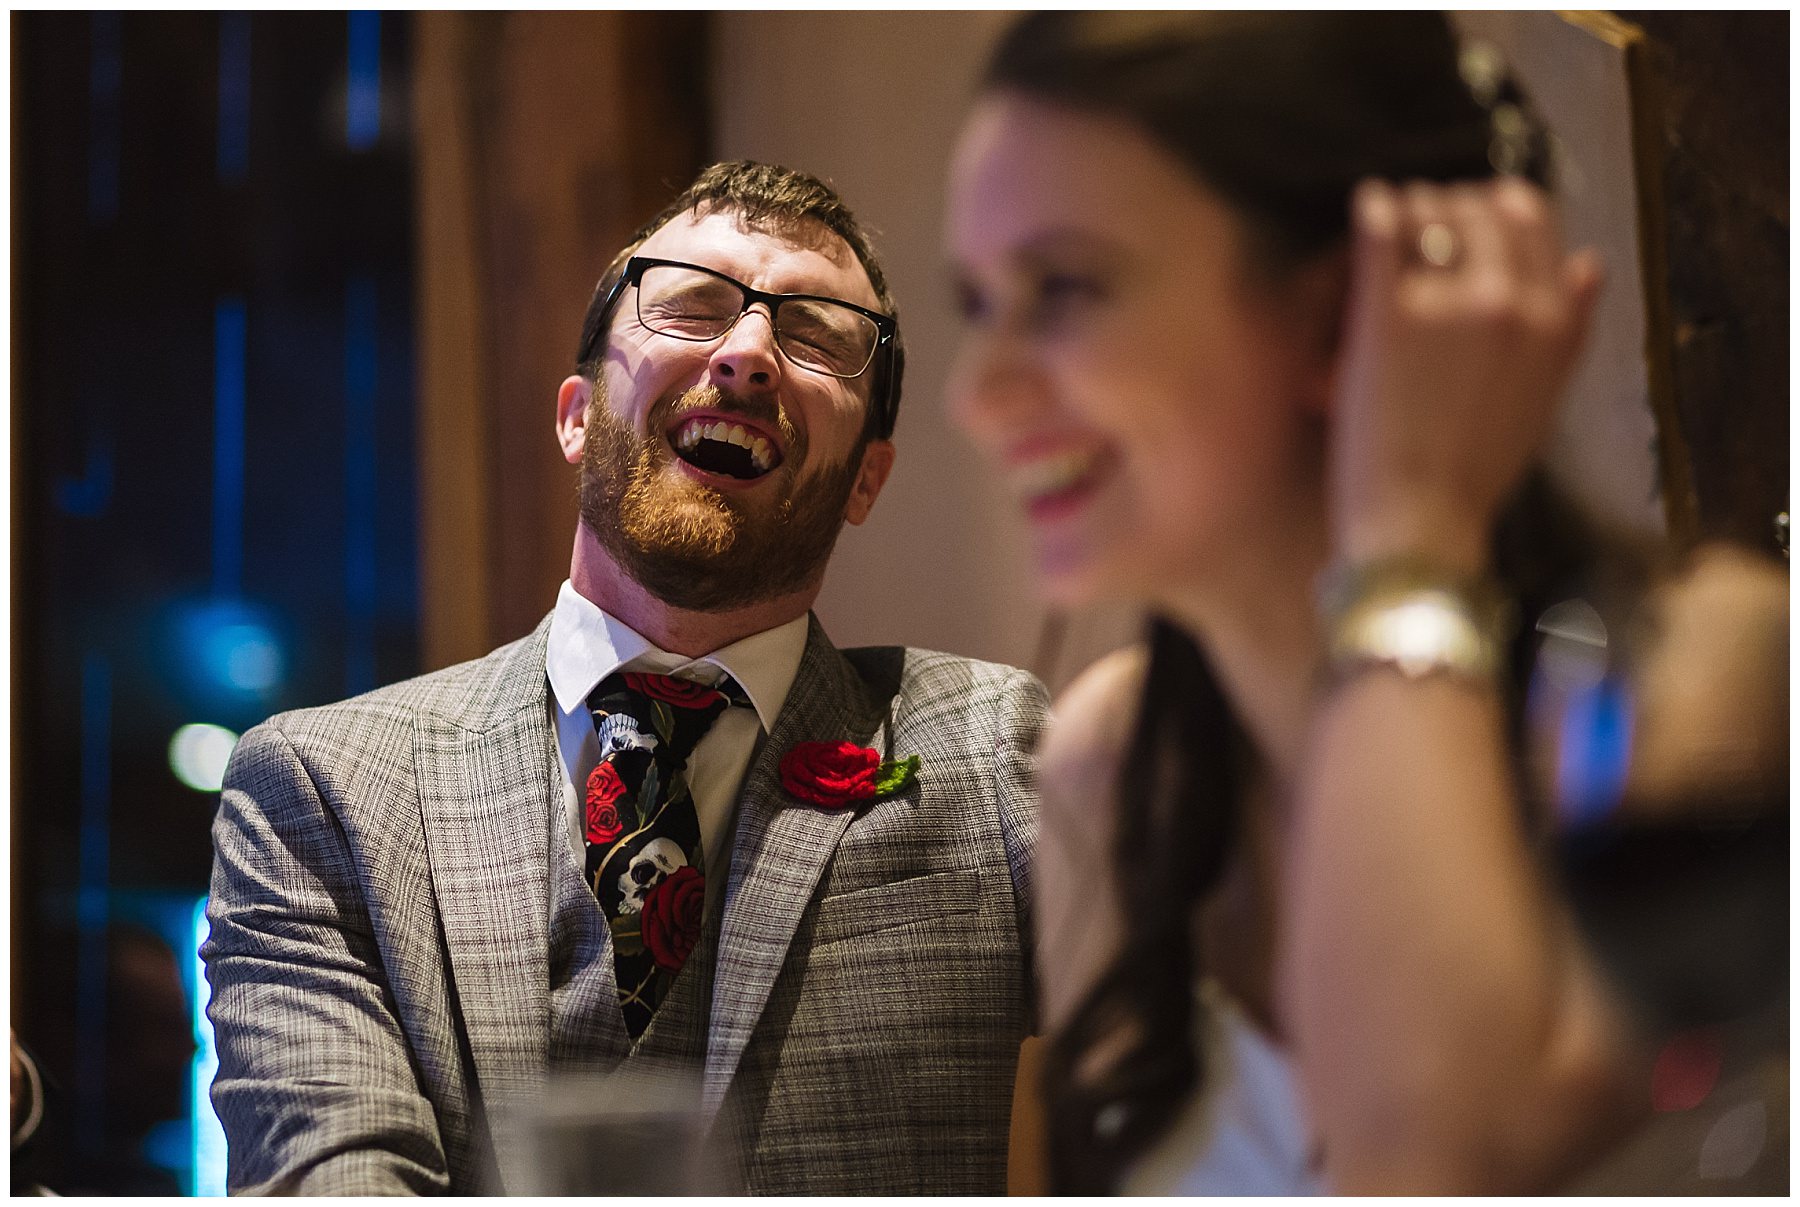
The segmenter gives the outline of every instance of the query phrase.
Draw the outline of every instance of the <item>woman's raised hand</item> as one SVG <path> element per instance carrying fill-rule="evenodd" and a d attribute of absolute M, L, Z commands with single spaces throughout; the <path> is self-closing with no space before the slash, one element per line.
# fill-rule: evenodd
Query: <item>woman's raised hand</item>
<path fill-rule="evenodd" d="M 1603 273 L 1593 250 L 1565 254 L 1552 204 L 1541 189 L 1515 177 L 1492 182 L 1449 185 L 1362 183 L 1352 201 L 1352 278 L 1332 416 L 1330 484 L 1334 552 L 1352 562 L 1396 554 L 1418 554 L 1470 571 L 1485 564 L 1489 532 L 1496 515 L 1539 451 L 1586 334 Z"/>

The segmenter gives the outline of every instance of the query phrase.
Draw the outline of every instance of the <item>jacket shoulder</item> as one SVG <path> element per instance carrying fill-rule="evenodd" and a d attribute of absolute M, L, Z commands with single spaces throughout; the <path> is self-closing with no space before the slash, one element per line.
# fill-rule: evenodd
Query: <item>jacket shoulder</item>
<path fill-rule="evenodd" d="M 1042 683 L 1030 672 L 1013 666 L 927 649 L 888 646 L 844 649 L 845 658 L 877 699 L 886 702 L 896 726 L 947 729 L 967 742 L 983 731 L 1002 744 L 1031 745 L 1048 713 L 1048 695 Z M 1000 733 L 1003 729 L 1014 734 L 1010 740 Z"/>
<path fill-rule="evenodd" d="M 976 691 L 985 695 L 1010 691 L 1043 694 L 1043 686 L 1031 672 L 1012 666 L 929 649 L 894 646 L 874 646 L 843 649 L 843 656 L 866 682 L 877 689 L 891 686 L 895 692 L 916 695 L 942 694 L 955 695 Z"/>
<path fill-rule="evenodd" d="M 409 728 L 422 720 L 480 731 L 511 715 L 518 707 L 544 699 L 543 629 L 500 647 L 485 656 L 409 678 L 342 701 L 283 712 L 272 716 L 259 727 L 277 730 L 297 744 L 314 737 L 342 738 L 346 733 L 374 733 L 397 726 Z"/>

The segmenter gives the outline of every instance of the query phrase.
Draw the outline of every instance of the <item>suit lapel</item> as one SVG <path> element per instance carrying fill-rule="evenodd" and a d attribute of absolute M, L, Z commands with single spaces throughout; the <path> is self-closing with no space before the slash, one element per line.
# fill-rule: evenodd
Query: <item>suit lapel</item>
<path fill-rule="evenodd" d="M 472 676 L 467 696 L 454 708 L 421 718 L 416 736 L 415 756 L 429 863 L 460 1013 L 481 1093 L 491 1116 L 503 1116 L 537 1095 L 545 1070 L 549 1028 L 548 964 L 549 846 L 553 829 L 559 832 L 560 772 L 548 709 L 544 662 L 547 622 L 533 636 L 490 659 L 494 666 Z"/>
<path fill-rule="evenodd" d="M 798 742 L 847 740 L 870 746 L 885 714 L 885 702 L 872 701 L 859 676 L 825 636 L 815 617 L 811 619 L 806 650 L 785 704 L 771 732 L 754 757 L 740 794 L 728 885 L 721 919 L 704 1084 L 704 1108 L 709 1115 L 718 1109 L 783 966 L 798 923 L 854 814 L 854 809 L 823 809 L 793 801 L 780 788 L 778 769 L 781 757 Z"/>

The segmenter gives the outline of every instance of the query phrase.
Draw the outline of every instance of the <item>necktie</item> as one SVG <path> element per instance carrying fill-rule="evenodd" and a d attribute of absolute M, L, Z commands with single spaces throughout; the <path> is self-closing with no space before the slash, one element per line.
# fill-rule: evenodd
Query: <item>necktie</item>
<path fill-rule="evenodd" d="M 626 672 L 605 678 L 587 698 L 600 748 L 600 758 L 585 784 L 586 879 L 611 925 L 620 1004 L 632 1038 L 641 1036 L 699 938 L 704 914 L 704 866 L 697 815 L 684 773 L 693 748 L 729 706 L 747 702 L 729 676 L 717 689 L 669 676 Z"/>

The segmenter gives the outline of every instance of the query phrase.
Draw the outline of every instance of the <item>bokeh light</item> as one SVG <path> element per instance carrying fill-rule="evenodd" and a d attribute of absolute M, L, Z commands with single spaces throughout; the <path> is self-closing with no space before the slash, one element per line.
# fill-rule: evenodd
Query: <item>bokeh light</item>
<path fill-rule="evenodd" d="M 1748 1175 L 1765 1148 L 1768 1134 L 1768 1113 L 1762 1101 L 1752 1101 L 1733 1107 L 1715 1122 L 1702 1144 L 1698 1172 L 1703 1179 L 1737 1179 Z"/>
<path fill-rule="evenodd" d="M 221 726 L 201 723 L 192 723 L 180 727 L 172 737 L 169 746 L 169 763 L 174 774 L 185 785 L 197 791 L 212 793 L 220 790 L 226 767 L 239 735 Z"/>
<path fill-rule="evenodd" d="M 1699 1029 L 1677 1035 L 1667 1043 L 1657 1057 L 1652 1072 L 1651 1096 L 1653 1109 L 1659 1112 L 1685 1111 L 1700 1105 L 1716 1086 L 1723 1065 L 1723 1050 L 1717 1037 L 1711 1030 Z"/>
<path fill-rule="evenodd" d="M 1622 678 L 1610 677 L 1571 693 L 1565 702 L 1559 736 L 1557 775 L 1558 810 L 1569 825 L 1590 825 L 1605 819 L 1622 800 L 1630 772 L 1635 708 L 1630 686 Z"/>
<path fill-rule="evenodd" d="M 206 913 L 207 898 L 202 896 L 192 905 L 192 931 L 188 950 L 193 953 L 189 973 L 192 986 L 193 1022 L 196 1047 L 190 1082 L 192 1100 L 190 1109 L 192 1149 L 190 1194 L 199 1197 L 224 1197 L 226 1193 L 227 1146 L 222 1126 L 211 1103 L 210 1090 L 219 1065 L 212 1025 L 206 1012 L 211 990 L 199 949 L 211 933 Z"/>
<path fill-rule="evenodd" d="M 241 599 L 227 597 L 186 604 L 176 616 L 175 647 L 182 666 L 201 693 L 200 700 L 227 707 L 251 698 L 264 698 L 282 686 L 287 673 L 287 654 L 277 633 L 274 618 L 264 607 Z"/>
<path fill-rule="evenodd" d="M 1587 601 L 1577 598 L 1560 602 L 1545 610 L 1534 628 L 1544 637 L 1538 652 L 1536 670 L 1547 678 L 1549 687 L 1565 692 L 1577 692 L 1596 685 L 1605 675 L 1608 663 L 1608 632 L 1600 615 Z"/>
<path fill-rule="evenodd" d="M 210 661 L 221 670 L 221 677 L 230 685 L 244 691 L 265 691 L 277 684 L 282 676 L 283 662 L 280 649 L 266 630 L 256 624 L 226 626 L 216 631 L 210 639 L 208 651 Z"/>

